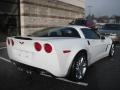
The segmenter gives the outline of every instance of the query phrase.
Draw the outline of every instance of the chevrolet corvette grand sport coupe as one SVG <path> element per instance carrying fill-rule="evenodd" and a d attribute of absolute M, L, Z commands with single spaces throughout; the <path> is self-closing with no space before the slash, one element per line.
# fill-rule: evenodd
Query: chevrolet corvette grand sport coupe
<path fill-rule="evenodd" d="M 52 28 L 47 28 L 36 32 L 28 36 L 21 37 L 19 36 L 8 37 L 6 41 L 7 43 L 7 49 L 9 57 L 13 63 L 14 62 L 17 65 L 21 64 L 39 69 L 48 72 L 54 76 L 59 77 L 68 77 L 72 79 L 73 80 L 78 81 L 82 79 L 85 75 L 86 70 L 88 66 L 92 64 L 98 60 L 107 56 L 113 56 L 114 54 L 114 44 L 112 44 L 112 40 L 109 38 L 101 36 L 98 33 L 91 29 L 83 26 L 77 26 L 73 25 L 73 26 L 60 27 Z"/>

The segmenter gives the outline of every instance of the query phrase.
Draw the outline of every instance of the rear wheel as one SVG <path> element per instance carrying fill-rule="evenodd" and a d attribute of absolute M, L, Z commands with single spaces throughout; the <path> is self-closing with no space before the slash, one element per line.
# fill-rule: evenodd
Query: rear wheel
<path fill-rule="evenodd" d="M 112 43 L 111 48 L 109 54 L 109 56 L 112 56 L 110 57 L 114 56 L 115 50 L 115 45 L 113 44 Z"/>
<path fill-rule="evenodd" d="M 80 53 L 75 59 L 72 65 L 72 69 L 70 75 L 72 79 L 72 80 L 77 81 L 81 80 L 81 78 L 82 80 L 86 72 L 87 66 L 88 65 L 87 62 L 87 57 L 85 53 Z"/>

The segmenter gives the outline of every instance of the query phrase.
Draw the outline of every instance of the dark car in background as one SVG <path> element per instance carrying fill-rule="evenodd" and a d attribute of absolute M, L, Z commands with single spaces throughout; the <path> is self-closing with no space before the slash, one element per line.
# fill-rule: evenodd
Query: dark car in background
<path fill-rule="evenodd" d="M 105 24 L 102 29 L 99 30 L 101 34 L 112 38 L 113 42 L 118 43 L 120 43 L 120 24 Z"/>
<path fill-rule="evenodd" d="M 94 24 L 93 20 L 90 20 L 82 18 L 78 18 L 69 23 L 71 25 L 76 25 L 85 26 L 91 28 L 95 30 L 97 30 L 95 23 Z"/>

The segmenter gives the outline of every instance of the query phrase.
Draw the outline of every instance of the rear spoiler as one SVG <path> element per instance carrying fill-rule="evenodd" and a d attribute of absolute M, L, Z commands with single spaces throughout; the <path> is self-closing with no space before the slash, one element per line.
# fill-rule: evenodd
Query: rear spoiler
<path fill-rule="evenodd" d="M 31 38 L 25 37 L 13 37 L 16 39 L 27 40 L 33 40 Z"/>

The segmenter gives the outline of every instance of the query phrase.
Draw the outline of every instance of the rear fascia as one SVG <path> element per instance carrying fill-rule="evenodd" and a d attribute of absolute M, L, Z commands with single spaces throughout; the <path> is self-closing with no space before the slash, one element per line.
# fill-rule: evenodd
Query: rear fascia
<path fill-rule="evenodd" d="M 56 52 L 53 45 L 51 44 L 53 43 L 41 41 L 37 41 L 33 40 L 35 41 L 30 41 L 32 45 L 31 48 L 30 46 L 22 47 L 19 48 L 18 44 L 17 46 L 12 46 L 7 44 L 7 50 L 9 58 L 15 61 L 28 65 L 42 69 L 43 69 L 49 72 L 54 75 L 59 77 L 60 75 L 60 77 L 63 76 L 63 75 L 59 66 L 59 62 L 58 58 L 56 54 Z M 24 61 L 24 58 L 21 59 L 17 57 L 18 53 L 13 52 L 16 50 L 16 49 L 22 51 L 20 54 L 23 52 L 25 52 L 31 53 L 32 57 L 31 55 L 31 59 L 27 60 L 26 58 Z M 53 51 L 50 53 L 46 53 L 44 49 L 43 48 L 45 43 L 50 43 L 48 44 L 52 45 Z M 34 46 L 34 42 L 38 42 L 41 43 L 42 47 L 42 50 L 40 52 L 36 51 L 35 52 Z M 15 45 L 16 45 L 17 39 L 16 39 L 13 37 L 9 37 L 6 39 L 13 39 L 15 41 Z M 30 47 L 29 49 L 26 48 Z"/>

